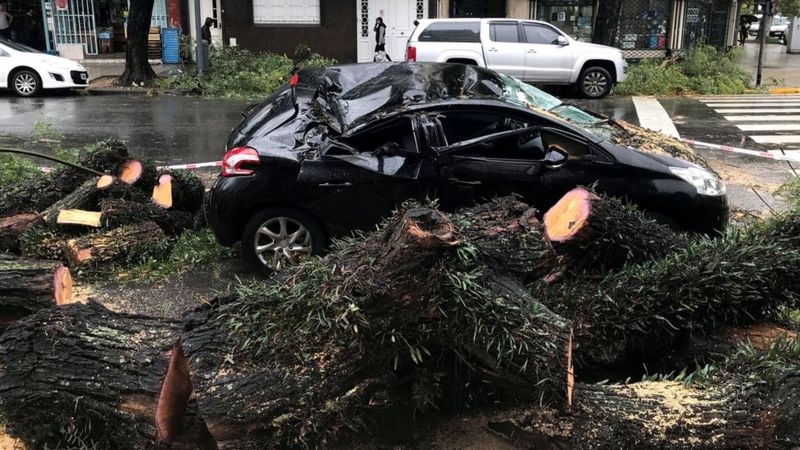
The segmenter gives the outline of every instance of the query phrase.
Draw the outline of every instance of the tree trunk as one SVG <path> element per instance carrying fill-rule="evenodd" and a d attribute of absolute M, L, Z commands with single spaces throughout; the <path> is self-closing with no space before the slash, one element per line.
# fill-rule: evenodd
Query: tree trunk
<path fill-rule="evenodd" d="M 196 176 L 188 172 L 171 171 L 161 172 L 153 189 L 152 198 L 155 204 L 166 209 L 182 210 L 192 212 L 198 211 L 202 206 L 205 192 L 205 188 L 201 180 Z"/>
<path fill-rule="evenodd" d="M 138 223 L 145 221 L 153 221 L 169 236 L 178 236 L 184 231 L 193 227 L 194 218 L 191 212 L 166 210 L 151 203 L 141 203 L 112 198 L 101 199 L 102 221 L 105 227 L 111 228 Z"/>
<path fill-rule="evenodd" d="M 597 17 L 595 21 L 592 40 L 593 43 L 611 46 L 616 46 L 616 37 L 623 0 L 603 0 L 598 3 Z"/>
<path fill-rule="evenodd" d="M 39 261 L 26 259 L 0 254 L 0 328 L 3 328 L 13 321 L 46 308 L 71 302 L 72 297 L 72 281 L 69 270 L 59 263 L 47 261 Z"/>
<path fill-rule="evenodd" d="M 511 252 L 530 235 L 541 237 L 541 229 L 529 210 L 509 201 L 515 208 L 472 222 L 492 225 L 492 232 L 468 225 L 468 219 L 487 213 L 487 208 L 451 220 L 439 212 L 415 207 L 393 217 L 387 227 L 322 259 L 311 261 L 257 288 L 246 296 L 220 299 L 189 314 L 183 324 L 112 313 L 93 303 L 42 313 L 12 327 L 0 340 L 0 393 L 5 419 L 14 434 L 29 440 L 35 436 L 50 436 L 54 444 L 71 425 L 91 429 L 91 438 L 103 448 L 150 448 L 155 438 L 156 412 L 152 406 L 164 393 L 159 384 L 167 369 L 165 350 L 180 336 L 188 364 L 196 403 L 189 402 L 187 414 L 200 417 L 219 448 L 325 447 L 355 424 L 435 404 L 464 400 L 494 390 L 537 401 L 565 397 L 568 323 L 537 303 L 517 280 L 500 274 L 506 271 L 501 258 L 486 266 L 478 259 L 483 247 L 498 256 L 503 245 Z M 104 373 L 102 386 L 95 387 L 94 380 L 75 381 L 73 373 Z M 168 427 L 159 419 L 169 435 L 186 435 L 185 427 Z M 181 404 L 182 394 L 173 397 L 162 404 Z M 175 407 L 166 407 L 167 417 L 175 418 Z M 27 372 L 37 366 L 32 378 Z"/>
<path fill-rule="evenodd" d="M 22 233 L 42 223 L 42 217 L 37 214 L 21 214 L 0 219 L 0 253 L 7 252 L 19 252 L 20 248 L 19 243 L 19 239 Z"/>
<path fill-rule="evenodd" d="M 65 245 L 65 254 L 72 267 L 87 266 L 97 266 L 137 255 L 152 249 L 161 244 L 165 236 L 163 231 L 153 222 L 143 222 L 143 223 L 117 228 L 106 232 L 89 234 L 67 241 Z"/>
<path fill-rule="evenodd" d="M 58 222 L 59 212 L 63 210 L 77 209 L 80 210 L 90 210 L 96 208 L 98 199 L 98 191 L 96 185 L 99 177 L 94 177 L 88 179 L 77 188 L 63 198 L 52 205 L 43 212 L 43 216 L 47 224 L 52 227 L 57 226 Z"/>
<path fill-rule="evenodd" d="M 565 257 L 566 269 L 575 272 L 603 273 L 620 268 L 625 264 L 633 264 L 660 258 L 685 246 L 689 239 L 657 223 L 633 207 L 626 205 L 617 199 L 602 197 L 582 187 L 578 187 L 565 194 L 544 216 L 545 236 L 553 245 L 557 252 Z"/>
<path fill-rule="evenodd" d="M 82 170 L 70 167 L 64 167 L 25 183 L 9 187 L 0 191 L 0 217 L 10 216 L 19 213 L 43 211 L 74 191 L 93 175 Z M 117 141 L 105 141 L 78 159 L 78 164 L 101 172 L 112 173 L 128 158 L 127 148 Z"/>
<path fill-rule="evenodd" d="M 148 37 L 154 0 L 131 0 L 127 23 L 127 37 L 125 70 L 118 80 L 119 84 L 125 86 L 150 86 L 157 77 L 148 61 Z"/>
<path fill-rule="evenodd" d="M 626 448 L 697 449 L 793 448 L 800 444 L 800 395 L 800 375 L 796 372 L 786 371 L 779 377 L 780 383 L 766 387 L 750 388 L 737 392 L 721 383 L 702 389 L 686 387 L 679 382 L 642 382 L 625 385 L 577 385 L 576 390 L 575 408 L 571 415 L 547 409 L 533 408 L 515 419 L 512 423 L 490 423 L 489 429 L 504 429 L 503 435 L 513 438 L 519 447 L 530 448 L 533 442 L 541 445 L 533 448 L 610 449 Z"/>

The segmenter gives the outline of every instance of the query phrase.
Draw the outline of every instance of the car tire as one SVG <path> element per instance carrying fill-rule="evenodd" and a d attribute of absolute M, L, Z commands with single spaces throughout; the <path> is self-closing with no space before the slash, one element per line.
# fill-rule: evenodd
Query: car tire
<path fill-rule="evenodd" d="M 267 274 L 298 261 L 304 257 L 319 255 L 327 248 L 327 234 L 317 220 L 308 214 L 292 208 L 275 207 L 262 210 L 255 214 L 245 226 L 242 239 L 242 255 L 246 264 L 257 272 Z M 296 248 L 293 251 L 287 247 Z"/>
<path fill-rule="evenodd" d="M 593 66 L 585 69 L 581 74 L 578 80 L 577 85 L 578 92 L 585 98 L 594 99 L 602 98 L 609 94 L 613 84 L 613 80 L 609 72 L 604 68 L 597 66 Z"/>
<path fill-rule="evenodd" d="M 18 95 L 24 97 L 32 97 L 38 95 L 42 88 L 42 82 L 40 76 L 34 71 L 25 69 L 14 73 L 11 78 L 10 88 Z"/>

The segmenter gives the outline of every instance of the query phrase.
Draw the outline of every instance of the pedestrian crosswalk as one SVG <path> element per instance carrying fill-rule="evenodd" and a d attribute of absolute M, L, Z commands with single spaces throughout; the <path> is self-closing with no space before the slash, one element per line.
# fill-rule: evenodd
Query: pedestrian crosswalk
<path fill-rule="evenodd" d="M 786 154 L 800 157 L 800 95 L 748 95 L 744 96 L 723 96 L 705 97 L 698 99 L 705 105 L 720 114 L 755 142 L 770 147 L 771 151 L 778 153 L 785 150 Z"/>

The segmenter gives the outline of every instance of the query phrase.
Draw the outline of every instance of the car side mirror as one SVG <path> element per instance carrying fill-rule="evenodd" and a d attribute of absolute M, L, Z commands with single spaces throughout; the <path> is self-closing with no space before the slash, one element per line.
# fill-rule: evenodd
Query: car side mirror
<path fill-rule="evenodd" d="M 569 42 L 565 36 L 559 35 L 556 40 L 556 44 L 562 46 L 570 45 L 569 44 Z"/>

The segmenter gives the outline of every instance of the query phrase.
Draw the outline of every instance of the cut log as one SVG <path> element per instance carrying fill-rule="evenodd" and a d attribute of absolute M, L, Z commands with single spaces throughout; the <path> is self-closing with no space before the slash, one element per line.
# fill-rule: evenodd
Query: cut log
<path fill-rule="evenodd" d="M 34 313 L 42 309 L 72 302 L 72 280 L 69 270 L 59 263 L 54 262 L 33 260 L 0 254 L 0 315 L 6 323 Z"/>
<path fill-rule="evenodd" d="M 99 177 L 96 184 L 97 189 L 101 190 L 106 188 L 112 185 L 116 180 L 113 176 L 109 175 L 104 175 L 100 177 Z"/>
<path fill-rule="evenodd" d="M 0 219 L 0 253 L 11 251 L 12 252 L 19 252 L 20 248 L 19 239 L 23 232 L 37 226 L 43 222 L 42 217 L 37 214 L 21 214 Z"/>
<path fill-rule="evenodd" d="M 81 225 L 95 228 L 99 228 L 101 225 L 101 217 L 102 213 L 93 211 L 87 211 L 76 209 L 67 209 L 58 211 L 56 222 L 59 225 Z"/>
<path fill-rule="evenodd" d="M 97 187 L 100 198 L 113 198 L 145 203 L 150 201 L 148 194 L 136 187 L 125 183 L 120 179 L 107 175 L 102 177 L 98 180 Z"/>
<path fill-rule="evenodd" d="M 19 240 L 20 246 L 20 253 L 25 257 L 35 259 L 66 261 L 64 253 L 64 243 L 68 240 L 78 236 L 77 228 L 73 227 L 69 230 L 58 230 L 48 227 L 36 227 L 26 231 L 21 235 Z"/>
<path fill-rule="evenodd" d="M 94 177 L 87 180 L 72 192 L 45 210 L 42 214 L 46 223 L 51 226 L 57 226 L 58 213 L 62 210 L 78 209 L 79 210 L 91 210 L 97 208 L 98 196 L 97 186 L 98 178 Z"/>
<path fill-rule="evenodd" d="M 627 263 L 636 263 L 659 258 L 686 246 L 689 238 L 674 232 L 667 227 L 659 224 L 631 206 L 627 205 L 616 199 L 600 196 L 582 187 L 578 187 L 565 194 L 544 216 L 545 236 L 552 243 L 557 252 L 565 257 L 565 269 L 578 273 L 585 272 L 603 273 L 618 268 Z"/>
<path fill-rule="evenodd" d="M 152 199 L 157 205 L 167 209 L 174 209 L 195 212 L 202 207 L 205 190 L 204 186 L 198 177 L 192 174 L 187 172 L 182 173 L 177 171 L 168 171 L 159 175 L 157 183 L 153 188 Z"/>
<path fill-rule="evenodd" d="M 143 222 L 143 223 L 120 227 L 109 231 L 89 234 L 67 241 L 65 247 L 65 254 L 72 267 L 89 266 L 97 266 L 126 258 L 136 258 L 148 252 L 153 251 L 161 245 L 165 237 L 164 232 L 153 222 Z"/>
<path fill-rule="evenodd" d="M 173 347 L 166 375 L 159 394 L 156 410 L 156 424 L 157 430 L 156 443 L 170 445 L 179 437 L 188 406 L 189 399 L 192 392 L 192 385 L 189 366 L 179 339 Z"/>
<path fill-rule="evenodd" d="M 172 208 L 173 204 L 172 179 L 172 176 L 168 174 L 164 174 L 159 176 L 157 184 L 154 187 L 152 197 L 153 201 L 159 206 L 163 208 Z"/>
<path fill-rule="evenodd" d="M 113 198 L 101 199 L 102 222 L 104 227 L 111 228 L 138 223 L 145 221 L 154 221 L 169 236 L 177 236 L 185 230 L 193 228 L 194 218 L 190 212 L 182 211 L 165 210 L 150 202 L 144 203 Z"/>
<path fill-rule="evenodd" d="M 0 217 L 9 216 L 25 212 L 38 212 L 43 211 L 77 189 L 87 180 L 94 177 L 81 170 L 69 167 L 57 169 L 51 173 L 22 184 L 3 189 L 0 193 Z M 129 159 L 127 149 L 117 141 L 105 141 L 84 153 L 78 160 L 77 164 L 105 173 L 114 173 L 123 162 Z"/>
<path fill-rule="evenodd" d="M 143 168 L 142 163 L 136 160 L 129 160 L 124 163 L 120 168 L 119 173 L 119 180 L 129 185 L 132 185 L 138 181 L 141 177 L 143 172 Z"/>

